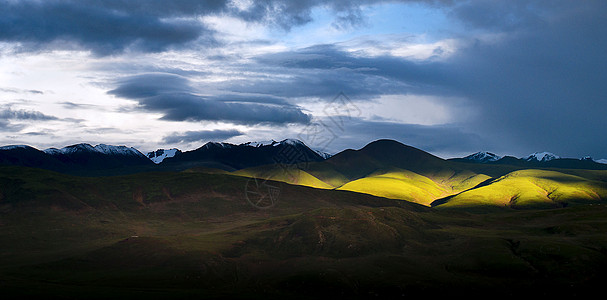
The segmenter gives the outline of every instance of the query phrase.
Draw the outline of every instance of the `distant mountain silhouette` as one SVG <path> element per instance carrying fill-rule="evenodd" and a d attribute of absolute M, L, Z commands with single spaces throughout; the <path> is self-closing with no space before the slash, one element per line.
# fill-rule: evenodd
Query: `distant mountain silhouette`
<path fill-rule="evenodd" d="M 76 144 L 60 149 L 52 148 L 41 151 L 29 146 L 10 146 L 0 147 L 0 164 L 31 167 L 78 175 L 106 175 L 128 173 L 136 171 L 136 167 L 154 166 L 153 162 L 137 150 L 133 148 L 128 148 L 124 146 L 114 146 L 101 144 L 94 147 L 88 144 Z"/>

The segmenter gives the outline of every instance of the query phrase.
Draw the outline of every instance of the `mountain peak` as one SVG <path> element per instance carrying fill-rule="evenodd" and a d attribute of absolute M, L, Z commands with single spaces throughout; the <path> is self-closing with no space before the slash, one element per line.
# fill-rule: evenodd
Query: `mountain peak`
<path fill-rule="evenodd" d="M 111 145 L 101 144 L 95 146 L 85 143 L 78 143 L 80 144 L 71 145 L 60 149 L 54 148 L 50 148 L 43 151 L 45 153 L 51 155 L 67 155 L 77 153 L 99 153 L 107 155 L 113 155 L 136 156 L 143 156 L 143 154 L 136 149 L 132 147 L 120 146 L 115 146 Z"/>
<path fill-rule="evenodd" d="M 462 159 L 464 159 L 479 162 L 492 162 L 501 159 L 501 157 L 493 153 L 484 151 L 482 152 L 478 152 L 467 156 Z"/>
<path fill-rule="evenodd" d="M 272 140 L 264 141 L 260 141 L 248 142 L 240 144 L 239 146 L 249 146 L 253 147 L 272 146 L 277 146 L 282 144 L 285 145 L 290 145 L 294 146 L 303 145 L 305 146 L 305 143 L 297 139 L 285 139 L 279 142 L 273 139 Z"/>
<path fill-rule="evenodd" d="M 138 150 L 132 147 L 121 146 L 117 146 L 102 144 L 100 144 L 92 148 L 98 152 L 106 154 L 115 155 L 134 155 L 139 156 L 143 154 L 138 151 Z"/>
<path fill-rule="evenodd" d="M 560 157 L 550 152 L 535 152 L 523 158 L 524 160 L 529 161 L 535 161 L 544 162 L 556 159 L 559 159 Z"/>
<path fill-rule="evenodd" d="M 71 145 L 60 149 L 56 148 L 50 148 L 43 151 L 44 152 L 51 155 L 64 154 L 69 154 L 79 152 L 96 152 L 96 151 L 92 145 L 84 143 L 80 143 L 78 144 Z"/>
<path fill-rule="evenodd" d="M 278 144 L 279 142 L 276 141 L 272 139 L 273 140 L 265 141 L 261 141 L 257 142 L 257 141 L 243 143 L 238 146 L 247 146 L 256 147 L 269 146 L 273 146 Z"/>
<path fill-rule="evenodd" d="M 232 144 L 223 142 L 208 142 L 202 146 L 205 148 L 229 148 L 235 145 Z"/>

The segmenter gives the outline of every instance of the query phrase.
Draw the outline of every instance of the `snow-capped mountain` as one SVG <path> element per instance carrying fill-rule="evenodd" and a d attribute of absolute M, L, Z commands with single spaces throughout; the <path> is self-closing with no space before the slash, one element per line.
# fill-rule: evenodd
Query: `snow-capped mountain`
<path fill-rule="evenodd" d="M 145 156 L 136 149 L 132 147 L 121 146 L 117 146 L 102 144 L 95 146 L 88 144 L 83 143 L 79 144 L 73 145 L 59 149 L 55 148 L 50 148 L 42 151 L 50 155 L 68 155 L 76 153 L 98 153 L 107 155 L 124 156 Z"/>
<path fill-rule="evenodd" d="M 603 164 L 607 164 L 607 159 L 598 159 L 600 160 L 596 160 L 595 162 Z"/>
<path fill-rule="evenodd" d="M 287 144 L 293 146 L 298 146 L 305 145 L 302 141 L 295 139 L 285 139 L 281 141 L 277 141 L 272 139 L 273 140 L 265 141 L 260 141 L 248 142 L 240 144 L 239 146 L 249 146 L 253 147 L 272 146 L 278 146 L 282 144 Z"/>
<path fill-rule="evenodd" d="M 560 157 L 552 153 L 548 152 L 535 152 L 523 158 L 524 160 L 529 161 L 536 161 L 543 162 L 550 161 L 555 159 L 559 159 Z"/>
<path fill-rule="evenodd" d="M 268 146 L 272 146 L 277 145 L 280 143 L 274 140 L 270 140 L 268 141 L 261 141 L 257 142 L 257 141 L 252 142 L 248 142 L 240 144 L 240 146 L 248 146 L 255 147 Z"/>
<path fill-rule="evenodd" d="M 79 144 L 71 145 L 60 149 L 54 148 L 50 148 L 43 151 L 48 156 L 60 162 L 66 170 L 76 173 L 80 170 L 84 173 L 115 169 L 115 170 L 139 166 L 154 165 L 146 156 L 136 149 L 131 147 L 101 144 L 94 146 L 84 143 Z"/>
<path fill-rule="evenodd" d="M 231 143 L 209 142 L 197 149 L 176 154 L 174 157 L 164 159 L 161 165 L 167 168 L 189 168 L 199 166 L 224 169 L 225 170 L 236 170 L 256 166 L 271 164 L 280 164 L 291 165 L 324 160 L 323 156 L 311 149 L 302 142 L 295 139 L 287 139 L 280 141 L 249 142 L 236 145 Z"/>
<path fill-rule="evenodd" d="M 149 159 L 135 148 L 123 146 L 117 146 L 102 144 L 95 146 L 88 144 L 82 143 L 65 147 L 60 149 L 56 148 L 50 148 L 42 151 L 32 147 L 23 145 L 16 145 L 0 147 L 0 164 L 24 166 L 44 169 L 80 175 L 110 174 L 127 173 L 138 168 L 154 165 Z"/>
<path fill-rule="evenodd" d="M 493 153 L 489 152 L 479 152 L 472 154 L 465 157 L 463 159 L 469 160 L 477 162 L 483 162 L 481 163 L 488 162 L 492 162 L 501 159 L 501 157 Z"/>
<path fill-rule="evenodd" d="M 178 153 L 182 153 L 179 149 L 173 148 L 174 149 L 169 149 L 167 150 L 163 149 L 159 149 L 155 151 L 147 153 L 147 157 L 151 160 L 156 164 L 157 164 L 161 163 L 164 159 L 168 158 L 173 157 Z"/>

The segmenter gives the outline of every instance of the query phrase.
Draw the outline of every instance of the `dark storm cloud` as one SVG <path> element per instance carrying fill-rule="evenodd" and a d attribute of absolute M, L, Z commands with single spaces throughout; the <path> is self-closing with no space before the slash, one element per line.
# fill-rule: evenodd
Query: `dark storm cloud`
<path fill-rule="evenodd" d="M 198 22 L 183 20 L 162 18 L 158 15 L 151 15 L 141 10 L 128 10 L 126 6 L 113 8 L 108 6 L 119 2 L 105 1 L 96 3 L 85 3 L 85 1 L 69 1 L 50 0 L 46 1 L 0 1 L 0 41 L 20 43 L 26 50 L 41 50 L 46 48 L 81 47 L 88 49 L 99 55 L 105 55 L 121 52 L 128 48 L 132 48 L 136 50 L 156 52 L 165 50 L 174 45 L 181 45 L 202 38 L 207 39 L 208 44 L 213 42 L 212 33 Z M 149 7 L 143 2 L 139 2 L 144 7 Z M 165 12 L 162 16 L 168 16 Z"/>
<path fill-rule="evenodd" d="M 130 77 L 120 81 L 117 88 L 107 93 L 120 97 L 135 100 L 139 102 L 139 109 L 155 112 L 160 112 L 165 115 L 160 119 L 174 121 L 222 121 L 240 124 L 275 124 L 300 123 L 304 124 L 309 122 L 310 116 L 302 112 L 300 108 L 287 103 L 284 99 L 273 96 L 222 95 L 208 96 L 199 95 L 188 79 L 172 74 L 146 74 Z"/>
<path fill-rule="evenodd" d="M 331 126 L 331 120 L 321 120 L 327 127 L 326 131 L 318 130 L 318 136 L 313 137 L 307 142 L 322 149 L 326 144 L 314 145 L 313 140 L 330 142 L 324 150 L 331 152 L 335 152 L 354 147 L 361 147 L 370 142 L 381 138 L 393 139 L 434 154 L 440 155 L 450 153 L 471 153 L 487 147 L 487 142 L 477 135 L 468 131 L 464 128 L 451 124 L 426 126 L 428 125 L 405 124 L 393 122 L 371 121 L 358 118 L 349 118 L 343 122 L 343 127 Z"/>
<path fill-rule="evenodd" d="M 124 98 L 133 99 L 137 99 L 168 94 L 191 93 L 195 91 L 191 86 L 188 79 L 178 75 L 166 73 L 150 73 L 148 74 L 136 75 L 119 80 L 119 86 L 115 89 L 108 93 Z"/>
<path fill-rule="evenodd" d="M 496 151 L 517 151 L 521 155 L 536 151 L 551 151 L 564 156 L 576 157 L 588 153 L 596 157 L 604 157 L 607 146 L 607 139 L 602 138 L 607 127 L 607 86 L 604 82 L 607 77 L 607 57 L 603 54 L 607 46 L 607 2 L 601 1 L 469 1 L 453 6 L 449 15 L 485 38 L 477 38 L 473 35 L 461 37 L 462 45 L 455 54 L 447 59 L 424 62 L 415 62 L 391 56 L 365 57 L 344 51 L 337 45 L 321 45 L 293 51 L 264 55 L 255 59 L 259 64 L 274 67 L 277 73 L 289 74 L 295 80 L 284 82 L 257 82 L 243 87 L 236 85 L 235 89 L 249 91 L 257 89 L 285 96 L 289 93 L 300 96 L 307 93 L 316 95 L 327 87 L 334 86 L 353 97 L 357 95 L 368 96 L 395 93 L 411 93 L 463 97 L 469 100 L 472 107 L 479 111 L 478 118 L 467 123 L 466 129 L 479 135 Z M 319 74 L 313 78 L 307 75 L 315 73 Z"/>
<path fill-rule="evenodd" d="M 171 135 L 163 137 L 163 142 L 166 144 L 188 143 L 204 141 L 223 141 L 233 137 L 245 134 L 237 130 L 204 130 L 200 131 L 188 131 L 184 133 L 174 133 Z"/>
<path fill-rule="evenodd" d="M 253 1 L 251 6 L 243 12 L 226 0 L 199 1 L 191 0 L 181 0 L 163 1 L 159 0 L 139 1 L 117 0 L 113 1 L 91 0 L 47 0 L 43 1 L 27 0 L 20 1 L 0 0 L 0 41 L 20 44 L 22 51 L 34 51 L 52 49 L 87 49 L 98 55 L 109 55 L 123 52 L 127 49 L 146 52 L 158 52 L 173 48 L 180 48 L 196 41 L 198 46 L 215 46 L 220 45 L 214 37 L 215 32 L 204 26 L 197 18 L 209 15 L 229 15 L 246 21 L 276 25 L 285 29 L 305 24 L 312 21 L 312 9 L 316 7 L 327 7 L 337 15 L 334 25 L 338 27 L 354 26 L 365 21 L 359 6 L 382 2 L 394 2 L 375 0 L 364 1 L 342 0 L 338 1 L 320 0 L 307 0 L 301 1 L 281 0 Z M 436 1 L 401 1 L 405 2 L 438 2 Z"/>
<path fill-rule="evenodd" d="M 514 24 L 500 20 L 490 22 L 478 14 L 458 15 L 469 25 L 481 29 L 489 28 L 494 31 L 508 33 L 502 42 L 489 42 L 477 41 L 447 64 L 458 79 L 453 86 L 475 102 L 483 113 L 474 125 L 486 136 L 512 144 L 522 144 L 528 152 L 537 151 L 551 151 L 563 156 L 580 157 L 584 152 L 597 157 L 606 156 L 607 141 L 604 137 L 607 120 L 604 116 L 607 109 L 607 87 L 604 82 L 607 77 L 607 57 L 603 54 L 607 46 L 607 1 L 527 1 L 523 7 L 516 1 L 509 1 L 508 5 L 498 4 L 494 1 L 479 1 L 478 5 L 486 15 L 499 9 L 502 14 L 516 16 Z"/>
<path fill-rule="evenodd" d="M 311 81 L 303 74 L 312 74 L 312 83 L 318 86 L 320 91 L 326 86 L 335 87 L 331 90 L 334 94 L 337 87 L 349 95 L 374 95 L 413 92 L 425 92 L 430 89 L 436 93 L 454 83 L 455 77 L 454 70 L 439 62 L 417 62 L 393 56 L 386 56 L 370 57 L 358 56 L 339 49 L 337 45 L 318 45 L 298 50 L 264 55 L 255 58 L 260 64 L 277 66 L 289 69 L 296 69 L 303 70 L 293 75 L 299 75 L 293 81 L 305 83 Z"/>

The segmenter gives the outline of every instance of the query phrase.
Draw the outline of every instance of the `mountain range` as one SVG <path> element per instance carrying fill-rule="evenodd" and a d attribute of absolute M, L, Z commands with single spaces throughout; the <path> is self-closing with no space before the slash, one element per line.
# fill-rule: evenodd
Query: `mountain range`
<path fill-rule="evenodd" d="M 275 141 L 263 143 L 246 143 L 237 145 L 228 143 L 209 142 L 194 150 L 182 152 L 178 149 L 160 149 L 145 155 L 135 148 L 123 146 L 79 144 L 68 146 L 60 149 L 50 148 L 42 151 L 26 145 L 17 145 L 0 147 L 0 165 L 10 165 L 40 168 L 65 173 L 79 175 L 113 175 L 151 171 L 177 171 L 195 167 L 205 167 L 231 171 L 266 164 L 294 164 L 321 161 L 331 156 L 322 152 L 312 150 L 299 140 L 287 139 L 279 142 Z"/>
<path fill-rule="evenodd" d="M 294 164 L 321 161 L 334 156 L 328 153 L 312 149 L 299 140 L 287 139 L 282 141 L 250 142 L 239 144 L 209 142 L 194 150 L 184 152 L 178 149 L 161 149 L 145 154 L 132 147 L 100 144 L 96 146 L 84 143 L 68 146 L 60 149 L 50 148 L 42 151 L 26 145 L 0 146 L 0 165 L 15 165 L 40 168 L 61 172 L 81 175 L 86 174 L 96 175 L 129 173 L 152 170 L 182 170 L 193 167 L 205 167 L 231 171 L 268 164 Z M 562 158 L 550 152 L 537 152 L 524 157 L 500 156 L 490 152 L 479 152 L 460 158 L 453 158 L 448 161 L 512 165 L 527 167 L 546 167 L 592 169 L 607 169 L 607 159 L 595 160 L 587 156 L 580 159 Z"/>
<path fill-rule="evenodd" d="M 156 171 L 168 172 L 194 170 L 207 173 L 220 173 L 251 178 L 258 178 L 323 189 L 346 190 L 437 207 L 481 206 L 532 207 L 551 207 L 578 202 L 591 202 L 607 198 L 607 189 L 604 181 L 607 165 L 598 163 L 590 159 L 561 158 L 550 153 L 535 153 L 523 158 L 509 156 L 501 157 L 488 152 L 481 152 L 462 158 L 445 160 L 419 149 L 391 140 L 377 140 L 358 150 L 348 149 L 327 158 L 307 146 L 299 140 L 288 139 L 282 141 L 236 144 L 210 142 L 197 149 L 183 152 L 177 149 L 159 150 L 144 155 L 136 149 L 123 146 L 77 144 L 60 149 L 51 148 L 43 151 L 27 146 L 9 146 L 0 148 L 0 164 L 40 168 L 75 175 L 91 176 L 129 174 Z"/>

